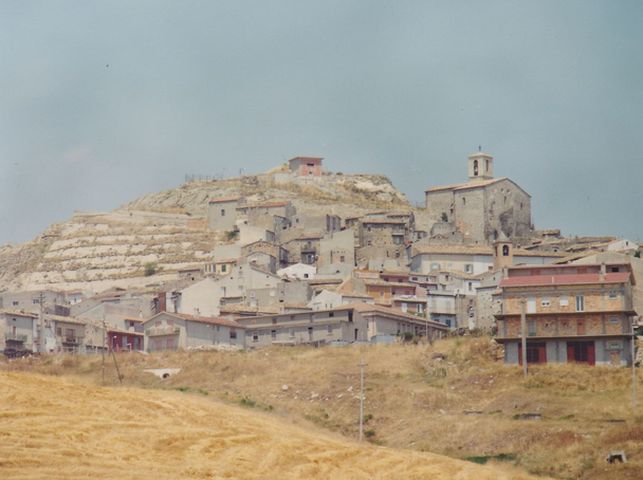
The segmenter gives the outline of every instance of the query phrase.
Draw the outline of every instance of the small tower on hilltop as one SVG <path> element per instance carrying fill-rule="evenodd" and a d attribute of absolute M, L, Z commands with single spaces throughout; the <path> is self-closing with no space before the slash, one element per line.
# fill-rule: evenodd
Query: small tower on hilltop
<path fill-rule="evenodd" d="M 469 181 L 489 180 L 493 178 L 493 157 L 490 155 L 481 151 L 478 151 L 468 156 L 468 175 Z M 480 146 L 478 150 L 481 150 Z"/>

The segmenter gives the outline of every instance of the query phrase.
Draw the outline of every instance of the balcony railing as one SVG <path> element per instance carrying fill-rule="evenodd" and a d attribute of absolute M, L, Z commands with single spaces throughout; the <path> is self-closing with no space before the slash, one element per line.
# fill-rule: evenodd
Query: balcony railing
<path fill-rule="evenodd" d="M 5 341 L 9 341 L 26 342 L 28 338 L 29 337 L 25 334 L 18 334 L 9 332 L 5 332 Z"/>
<path fill-rule="evenodd" d="M 147 336 L 160 336 L 175 335 L 180 333 L 180 328 L 176 326 L 160 326 L 158 327 L 151 327 L 147 332 Z"/>

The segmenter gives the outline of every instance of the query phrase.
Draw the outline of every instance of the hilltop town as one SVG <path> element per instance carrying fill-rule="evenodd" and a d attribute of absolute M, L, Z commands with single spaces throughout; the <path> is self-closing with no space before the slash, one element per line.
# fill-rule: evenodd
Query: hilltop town
<path fill-rule="evenodd" d="M 309 345 L 432 341 L 455 333 L 484 332 L 494 335 L 508 364 L 521 363 L 521 303 L 528 318 L 529 338 L 526 357 L 530 363 L 632 364 L 632 333 L 643 307 L 641 246 L 632 240 L 608 237 L 564 238 L 557 229 L 538 230 L 531 222 L 532 197 L 513 179 L 494 176 L 494 157 L 478 150 L 463 161 L 464 182 L 426 188 L 424 207 L 412 206 L 385 176 L 352 175 L 328 171 L 322 157 L 296 157 L 266 173 L 225 179 L 191 178 L 179 188 L 146 196 L 110 212 L 77 212 L 69 221 L 54 225 L 33 241 L 0 249 L 0 347 L 7 356 L 57 352 L 87 354 L 110 350 L 146 351 L 257 348 L 272 345 Z"/>

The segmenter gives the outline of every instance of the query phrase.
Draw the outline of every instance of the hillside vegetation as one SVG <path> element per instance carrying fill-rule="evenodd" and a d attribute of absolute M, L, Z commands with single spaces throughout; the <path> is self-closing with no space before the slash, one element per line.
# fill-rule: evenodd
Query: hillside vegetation
<path fill-rule="evenodd" d="M 490 480 L 528 479 L 527 475 L 502 467 L 485 467 L 432 454 L 382 448 L 349 441 L 313 428 L 305 428 L 257 411 L 213 401 L 205 397 L 166 391 L 148 391 L 130 388 L 105 388 L 60 378 L 38 376 L 24 373 L 0 373 L 0 477 L 15 479 L 45 478 L 50 480 L 76 478 L 107 479 L 212 479 L 235 478 L 258 479 L 343 479 L 465 479 Z"/>
<path fill-rule="evenodd" d="M 242 352 L 176 352 L 146 355 L 122 354 L 117 356 L 126 386 L 179 391 L 187 398 L 206 397 L 325 429 L 355 439 L 358 431 L 359 377 L 358 363 L 362 357 L 366 363 L 365 429 L 368 440 L 375 444 L 423 452 L 433 452 L 471 461 L 510 464 L 534 474 L 569 479 L 639 479 L 643 466 L 643 407 L 632 412 L 630 403 L 631 373 L 628 369 L 569 365 L 533 368 L 525 381 L 520 368 L 504 366 L 496 360 L 497 350 L 488 338 L 452 338 L 430 345 L 401 345 L 310 349 L 282 347 Z M 47 357 L 3 363 L 5 369 L 74 376 L 95 384 L 101 384 L 101 359 L 88 357 Z M 181 373 L 164 380 L 142 371 L 146 368 L 182 368 Z M 609 465 L 604 461 L 608 451 L 623 449 L 627 454 L 629 463 Z M 110 359 L 105 380 L 109 385 L 118 385 L 114 366 Z M 528 419 L 522 414 L 539 414 L 541 419 Z"/>

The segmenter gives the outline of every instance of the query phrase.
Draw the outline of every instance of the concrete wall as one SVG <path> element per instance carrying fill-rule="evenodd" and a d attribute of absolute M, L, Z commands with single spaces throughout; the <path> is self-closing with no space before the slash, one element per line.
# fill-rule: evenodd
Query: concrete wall
<path fill-rule="evenodd" d="M 317 263 L 319 266 L 337 263 L 345 263 L 353 266 L 355 262 L 355 244 L 354 235 L 352 230 L 346 230 L 329 234 L 319 240 L 319 251 Z"/>
<path fill-rule="evenodd" d="M 22 345 L 24 349 L 34 352 L 38 349 L 34 342 L 36 335 L 37 320 L 32 318 L 18 315 L 13 315 L 10 313 L 0 313 L 0 346 L 3 351 L 6 345 L 6 338 L 24 338 Z M 14 328 L 15 326 L 15 336 L 14 333 Z"/>
<path fill-rule="evenodd" d="M 492 255 L 485 255 L 438 253 L 423 253 L 414 255 L 411 261 L 411 268 L 412 272 L 425 275 L 435 270 L 455 270 L 465 272 L 468 265 L 471 265 L 473 272 L 467 272 L 476 275 L 489 271 L 489 267 L 493 267 L 493 259 Z"/>
<path fill-rule="evenodd" d="M 235 223 L 237 219 L 237 213 L 236 209 L 238 205 L 238 201 L 234 200 L 234 201 L 211 203 L 208 204 L 207 219 L 208 217 L 208 227 L 213 230 L 230 231 L 235 227 Z"/>
<path fill-rule="evenodd" d="M 596 365 L 603 365 L 624 366 L 631 365 L 631 338 L 600 338 L 598 339 L 585 339 L 588 341 L 593 341 L 595 350 L 595 361 Z M 545 340 L 546 359 L 548 363 L 567 363 L 567 339 Z M 504 342 L 505 352 L 505 364 L 519 365 L 519 350 L 520 340 Z M 579 340 L 575 337 L 574 341 Z"/>

